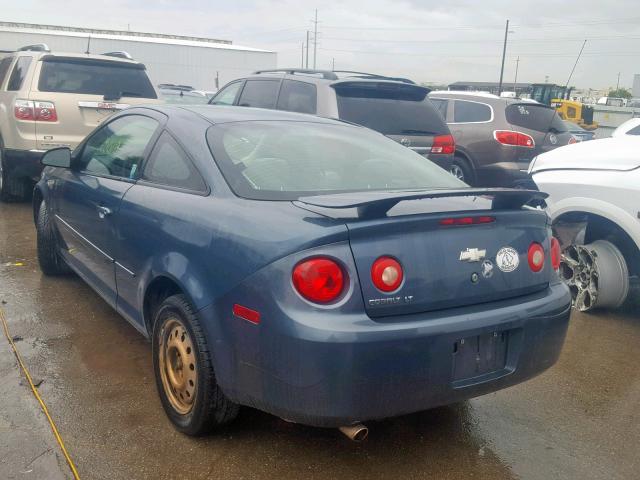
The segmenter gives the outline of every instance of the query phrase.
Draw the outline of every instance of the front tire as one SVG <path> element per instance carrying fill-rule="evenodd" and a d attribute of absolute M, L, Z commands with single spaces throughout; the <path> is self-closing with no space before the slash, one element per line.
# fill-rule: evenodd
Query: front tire
<path fill-rule="evenodd" d="M 157 388 L 164 410 L 176 429 L 188 435 L 199 435 L 207 433 L 222 425 L 230 422 L 238 415 L 239 406 L 227 399 L 217 384 L 213 368 L 212 357 L 197 315 L 185 295 L 179 294 L 167 298 L 156 311 L 154 318 L 153 341 L 153 362 Z"/>
<path fill-rule="evenodd" d="M 41 271 L 46 275 L 50 276 L 67 274 L 71 271 L 59 253 L 58 241 L 52 224 L 49 215 L 48 209 L 45 201 L 42 201 L 39 207 L 36 222 L 37 255 Z"/>

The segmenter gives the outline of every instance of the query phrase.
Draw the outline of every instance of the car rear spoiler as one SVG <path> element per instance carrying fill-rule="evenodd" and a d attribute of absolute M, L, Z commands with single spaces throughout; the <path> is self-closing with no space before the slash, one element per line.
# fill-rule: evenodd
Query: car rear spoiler
<path fill-rule="evenodd" d="M 331 209 L 342 209 L 357 208 L 358 218 L 377 218 L 386 216 L 389 210 L 402 201 L 417 200 L 432 198 L 461 197 L 483 197 L 492 199 L 492 210 L 518 209 L 534 200 L 544 200 L 549 194 L 533 190 L 488 188 L 484 189 L 468 188 L 467 189 L 445 190 L 436 190 L 373 192 L 359 192 L 301 197 L 295 203 L 302 207 L 309 206 Z"/>

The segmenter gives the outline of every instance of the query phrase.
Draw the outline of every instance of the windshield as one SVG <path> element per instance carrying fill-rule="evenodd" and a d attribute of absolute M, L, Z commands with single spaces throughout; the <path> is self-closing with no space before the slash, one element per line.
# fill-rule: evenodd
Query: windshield
<path fill-rule="evenodd" d="M 106 95 L 116 99 L 122 97 L 157 98 L 156 94 L 144 68 L 141 64 L 133 64 L 121 62 L 76 58 L 54 58 L 43 61 L 38 87 L 40 92 L 51 92 L 98 95 Z"/>
<path fill-rule="evenodd" d="M 210 128 L 207 134 L 209 146 L 229 185 L 238 196 L 254 199 L 275 200 L 293 200 L 303 196 L 330 193 L 378 190 L 464 188 L 468 186 L 422 156 L 374 132 L 347 125 L 296 122 L 264 121 L 249 122 L 221 124 Z"/>

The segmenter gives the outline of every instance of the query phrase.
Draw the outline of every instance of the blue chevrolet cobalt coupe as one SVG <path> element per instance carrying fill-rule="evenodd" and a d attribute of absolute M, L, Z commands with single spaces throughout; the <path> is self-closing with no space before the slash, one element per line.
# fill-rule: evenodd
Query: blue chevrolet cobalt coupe
<path fill-rule="evenodd" d="M 545 195 L 538 192 L 501 189 L 472 189 L 420 155 L 369 129 L 339 121 L 271 110 L 210 106 L 164 106 L 126 109 L 101 125 L 71 153 L 68 149 L 52 149 L 42 159 L 47 166 L 33 196 L 40 269 L 49 276 L 73 270 L 145 336 L 150 337 L 157 387 L 165 411 L 178 430 L 195 436 L 234 419 L 241 405 L 257 408 L 287 420 L 315 426 L 348 428 L 366 421 L 415 412 L 481 395 L 527 380 L 555 364 L 563 344 L 570 314 L 570 294 L 556 273 L 561 255 L 545 213 L 526 204 Z"/>

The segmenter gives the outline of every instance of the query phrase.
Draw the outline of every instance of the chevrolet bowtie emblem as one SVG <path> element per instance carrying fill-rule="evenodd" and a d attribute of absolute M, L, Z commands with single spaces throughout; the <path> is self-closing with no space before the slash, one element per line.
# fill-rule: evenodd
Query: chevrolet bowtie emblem
<path fill-rule="evenodd" d="M 464 251 L 460 252 L 459 260 L 469 262 L 478 262 L 486 257 L 486 249 L 480 250 L 476 248 L 468 248 Z"/>

